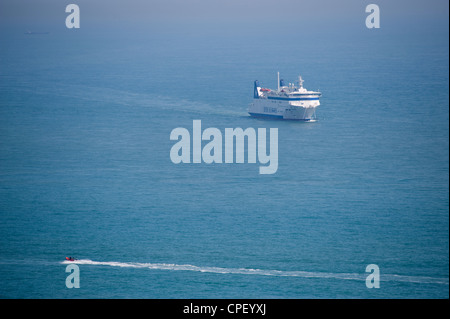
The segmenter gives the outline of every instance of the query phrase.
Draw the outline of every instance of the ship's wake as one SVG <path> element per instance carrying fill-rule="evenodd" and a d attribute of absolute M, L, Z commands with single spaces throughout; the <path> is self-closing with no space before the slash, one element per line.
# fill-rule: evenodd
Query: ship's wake
<path fill-rule="evenodd" d="M 285 277 L 316 278 L 365 281 L 369 273 L 338 273 L 320 272 L 298 271 L 269 270 L 245 268 L 228 268 L 218 267 L 198 266 L 187 264 L 150 263 L 120 262 L 113 261 L 105 262 L 86 259 L 71 261 L 63 261 L 62 264 L 69 264 L 74 263 L 80 265 L 106 266 L 126 268 L 136 268 L 156 270 L 177 271 L 189 271 L 207 273 L 225 274 L 250 275 Z M 389 274 L 380 274 L 380 281 L 388 281 L 414 283 L 427 284 L 440 284 L 449 285 L 449 278 L 440 278 L 421 276 L 412 276 Z"/>
<path fill-rule="evenodd" d="M 241 111 L 242 105 L 235 105 L 234 108 L 227 105 L 220 104 L 214 105 L 195 100 L 191 100 L 178 96 L 170 96 L 153 93 L 140 93 L 122 89 L 101 87 L 78 84 L 45 83 L 46 85 L 36 91 L 34 86 L 23 85 L 19 89 L 26 92 L 33 92 L 33 94 L 52 96 L 58 96 L 83 101 L 100 103 L 108 105 L 119 105 L 126 108 L 136 107 L 163 110 L 173 112 L 184 112 L 203 115 L 207 114 L 231 117 L 248 117 L 245 106 Z"/>

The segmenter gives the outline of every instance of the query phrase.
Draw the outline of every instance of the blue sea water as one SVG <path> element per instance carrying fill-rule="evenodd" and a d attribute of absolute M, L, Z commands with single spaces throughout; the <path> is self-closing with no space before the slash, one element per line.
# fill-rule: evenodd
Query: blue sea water
<path fill-rule="evenodd" d="M 267 42 L 267 34 L 235 33 L 165 33 L 89 31 L 82 29 L 27 35 L 20 31 L 1 30 L 0 58 L 0 298 L 449 298 L 449 175 L 448 32 L 415 34 L 390 33 L 382 29 L 309 36 L 301 33 L 278 35 Z M 202 128 L 278 128 L 279 168 L 274 175 L 259 175 L 259 164 L 173 164 L 168 153 L 175 142 L 168 138 L 175 127 L 191 128 L 195 119 L 202 120 Z M 257 79 L 267 87 L 275 88 L 277 70 L 288 83 L 301 74 L 306 88 L 323 92 L 315 123 L 259 120 L 249 117 L 245 110 L 252 99 L 253 81 Z M 67 289 L 65 256 L 79 257 L 80 289 Z M 380 271 L 380 289 L 367 289 L 365 279 L 368 264 L 378 264 Z"/>

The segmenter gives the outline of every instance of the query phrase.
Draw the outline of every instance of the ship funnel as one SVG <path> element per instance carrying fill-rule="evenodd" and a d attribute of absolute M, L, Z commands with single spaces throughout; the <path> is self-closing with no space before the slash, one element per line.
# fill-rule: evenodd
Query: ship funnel
<path fill-rule="evenodd" d="M 284 80 L 282 79 L 280 79 L 280 87 L 282 87 L 286 86 Z"/>
<path fill-rule="evenodd" d="M 259 86 L 259 82 L 260 81 L 256 80 L 254 82 L 254 98 L 259 98 L 259 94 L 258 90 Z"/>
<path fill-rule="evenodd" d="M 299 88 L 303 88 L 303 83 L 304 81 L 300 75 L 299 76 L 299 81 L 298 79 L 299 84 Z"/>

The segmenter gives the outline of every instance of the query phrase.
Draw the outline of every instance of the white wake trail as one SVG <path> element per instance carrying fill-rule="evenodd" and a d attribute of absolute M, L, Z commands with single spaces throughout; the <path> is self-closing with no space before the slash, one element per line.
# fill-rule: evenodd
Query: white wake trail
<path fill-rule="evenodd" d="M 81 265 L 90 265 L 107 266 L 127 268 L 145 268 L 155 270 L 184 271 L 192 271 L 208 273 L 227 274 L 252 275 L 268 276 L 289 277 L 314 278 L 353 280 L 365 281 L 368 273 L 332 273 L 324 272 L 294 271 L 270 270 L 244 268 L 231 268 L 198 266 L 187 264 L 148 263 L 119 262 L 111 261 L 108 262 L 94 261 L 86 259 L 71 261 L 62 261 L 63 265 L 73 263 Z M 449 285 L 449 278 L 440 278 L 420 276 L 410 276 L 390 274 L 380 274 L 380 281 L 390 281 L 415 283 L 440 284 Z"/>

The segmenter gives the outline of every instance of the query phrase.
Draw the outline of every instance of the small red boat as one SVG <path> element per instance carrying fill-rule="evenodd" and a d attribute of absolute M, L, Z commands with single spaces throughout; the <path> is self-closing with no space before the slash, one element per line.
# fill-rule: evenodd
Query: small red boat
<path fill-rule="evenodd" d="M 73 261 L 78 260 L 73 257 L 66 257 L 65 256 L 66 260 L 71 261 Z"/>

